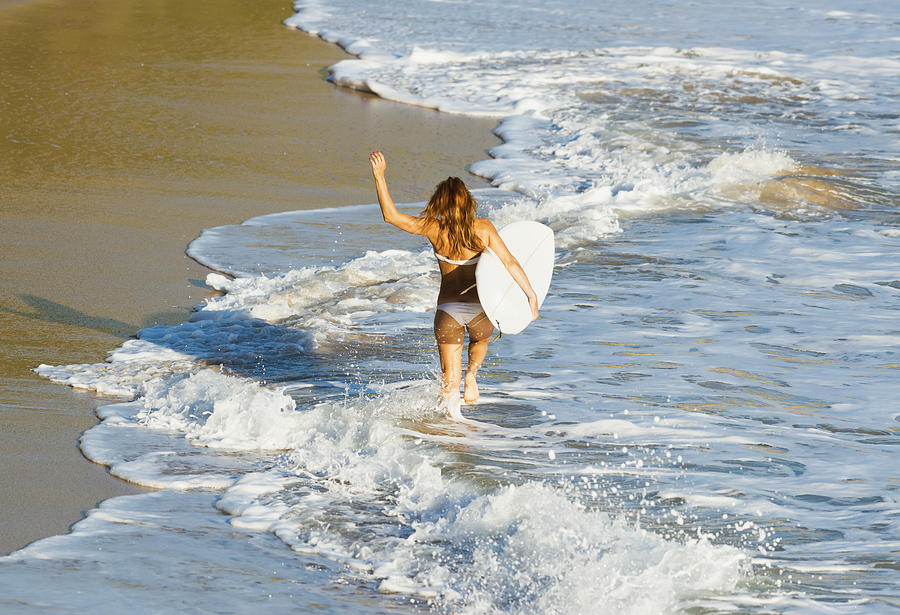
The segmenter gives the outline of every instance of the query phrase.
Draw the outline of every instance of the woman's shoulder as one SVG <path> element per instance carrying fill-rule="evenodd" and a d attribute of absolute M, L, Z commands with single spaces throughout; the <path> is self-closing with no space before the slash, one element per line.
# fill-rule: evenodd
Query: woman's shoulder
<path fill-rule="evenodd" d="M 492 222 L 487 218 L 475 218 L 475 226 L 476 230 L 480 232 L 483 231 L 488 232 L 496 230 Z"/>
<path fill-rule="evenodd" d="M 497 233 L 496 229 L 491 221 L 486 218 L 476 218 L 474 223 L 475 233 L 482 246 L 482 249 L 487 248 L 492 245 L 493 241 L 492 240 Z"/>
<path fill-rule="evenodd" d="M 428 238 L 433 243 L 438 240 L 441 232 L 440 225 L 437 220 L 420 217 L 422 221 L 422 234 Z"/>

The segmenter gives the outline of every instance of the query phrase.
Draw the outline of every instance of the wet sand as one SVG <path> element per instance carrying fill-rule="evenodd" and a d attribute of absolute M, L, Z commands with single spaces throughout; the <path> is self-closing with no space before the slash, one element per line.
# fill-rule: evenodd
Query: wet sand
<path fill-rule="evenodd" d="M 489 134 L 495 122 L 449 116 L 335 88 L 325 81 L 325 68 L 347 56 L 337 48 L 279 23 L 292 13 L 290 0 L 166 0 L 149 4 L 131 0 L 29 0 L 0 0 L 0 419 L 0 490 L 4 494 L 0 526 L 0 554 L 42 537 L 63 532 L 100 500 L 140 490 L 113 478 L 79 454 L 78 435 L 96 423 L 92 409 L 111 400 L 53 384 L 31 372 L 36 365 L 103 361 L 107 353 L 143 327 L 181 322 L 206 294 L 204 269 L 183 255 L 184 246 L 205 228 L 277 211 L 372 202 L 374 198 L 366 157 L 376 147 L 387 152 L 393 196 L 399 201 L 422 200 L 436 183 L 448 175 L 462 175 L 476 188 L 484 183 L 465 173 L 465 165 L 485 157 L 485 150 L 498 142 Z"/>

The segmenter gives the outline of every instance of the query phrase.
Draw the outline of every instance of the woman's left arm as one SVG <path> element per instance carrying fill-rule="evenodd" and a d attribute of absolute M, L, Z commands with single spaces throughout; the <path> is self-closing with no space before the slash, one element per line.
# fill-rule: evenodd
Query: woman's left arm
<path fill-rule="evenodd" d="M 385 177 L 386 161 L 382 152 L 376 151 L 368 157 L 371 164 L 377 192 L 378 201 L 385 221 L 407 232 L 419 235 L 426 235 L 426 222 L 420 218 L 398 211 L 389 193 Z"/>

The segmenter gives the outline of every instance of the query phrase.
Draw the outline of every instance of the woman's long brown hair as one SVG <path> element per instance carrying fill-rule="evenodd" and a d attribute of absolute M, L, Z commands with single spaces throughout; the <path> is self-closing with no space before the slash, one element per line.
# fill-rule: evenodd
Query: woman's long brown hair
<path fill-rule="evenodd" d="M 437 186 L 421 216 L 427 221 L 437 223 L 442 233 L 443 245 L 437 246 L 448 258 L 458 256 L 465 250 L 481 252 L 484 248 L 475 231 L 475 215 L 477 203 L 461 179 L 457 177 L 449 177 Z"/>

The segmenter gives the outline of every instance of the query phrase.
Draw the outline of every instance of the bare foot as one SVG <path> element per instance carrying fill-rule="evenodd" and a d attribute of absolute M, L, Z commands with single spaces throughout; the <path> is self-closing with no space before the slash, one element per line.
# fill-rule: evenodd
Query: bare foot
<path fill-rule="evenodd" d="M 444 415 L 449 418 L 456 420 L 459 420 L 463 418 L 461 413 L 460 402 L 458 392 L 456 394 L 442 395 L 440 407 Z"/>
<path fill-rule="evenodd" d="M 471 372 L 467 372 L 465 378 L 464 402 L 469 403 L 473 403 L 478 400 L 480 396 L 476 380 L 475 374 Z"/>

